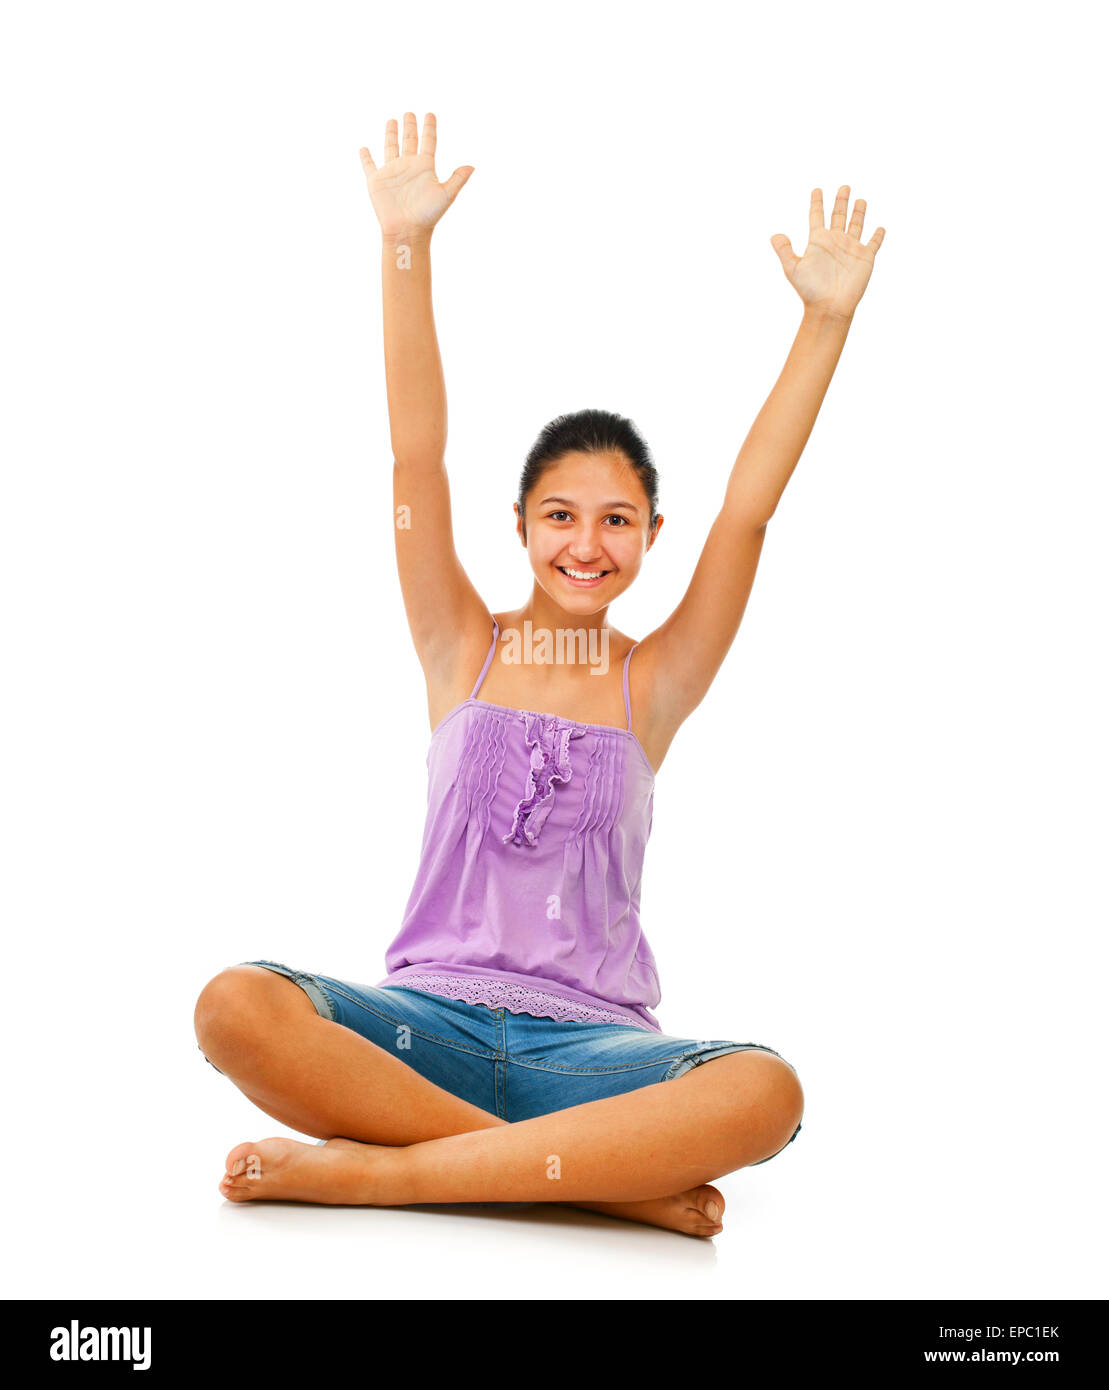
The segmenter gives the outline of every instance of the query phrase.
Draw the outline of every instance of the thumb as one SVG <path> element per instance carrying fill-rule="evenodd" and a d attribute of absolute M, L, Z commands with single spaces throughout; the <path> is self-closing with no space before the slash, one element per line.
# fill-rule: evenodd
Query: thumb
<path fill-rule="evenodd" d="M 789 237 L 779 233 L 770 238 L 772 246 L 777 255 L 788 278 L 799 259 L 794 252 Z"/>
<path fill-rule="evenodd" d="M 448 194 L 448 204 L 452 202 L 474 171 L 474 166 L 459 166 L 442 185 Z"/>

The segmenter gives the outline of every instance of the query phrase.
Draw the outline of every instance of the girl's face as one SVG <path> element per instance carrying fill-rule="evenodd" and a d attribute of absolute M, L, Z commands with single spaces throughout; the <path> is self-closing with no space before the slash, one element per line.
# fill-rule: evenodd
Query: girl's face
<path fill-rule="evenodd" d="M 545 469 L 526 499 L 526 517 L 517 519 L 517 533 L 524 544 L 524 519 L 528 556 L 539 585 L 562 608 L 584 614 L 605 607 L 633 582 L 662 522 L 660 516 L 653 535 L 649 528 L 650 502 L 636 472 L 622 454 L 597 454 L 569 453 Z"/>

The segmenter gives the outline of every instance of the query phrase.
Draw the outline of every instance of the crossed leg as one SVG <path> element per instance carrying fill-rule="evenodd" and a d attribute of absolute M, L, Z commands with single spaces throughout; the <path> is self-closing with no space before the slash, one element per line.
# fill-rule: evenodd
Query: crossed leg
<path fill-rule="evenodd" d="M 230 1151 L 220 1189 L 231 1201 L 270 1198 L 381 1205 L 502 1201 L 558 1201 L 700 1235 L 717 1234 L 724 1200 L 710 1180 L 772 1155 L 787 1143 L 800 1119 L 804 1096 L 793 1070 L 773 1054 L 750 1050 L 713 1058 L 680 1078 L 512 1124 L 439 1088 L 394 1056 L 353 1031 L 322 1017 L 294 981 L 262 967 L 238 964 L 220 973 L 202 991 L 194 1014 L 197 1037 L 204 1054 L 262 1110 L 292 1128 L 329 1141 L 321 1147 L 277 1138 L 239 1145 Z"/>

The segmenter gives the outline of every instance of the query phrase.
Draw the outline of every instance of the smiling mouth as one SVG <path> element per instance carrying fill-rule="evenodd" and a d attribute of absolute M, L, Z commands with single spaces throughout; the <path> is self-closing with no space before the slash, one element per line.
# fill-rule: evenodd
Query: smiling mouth
<path fill-rule="evenodd" d="M 556 566 L 568 579 L 577 584 L 592 584 L 597 582 L 612 571 L 606 570 L 581 570 L 569 567 Z"/>

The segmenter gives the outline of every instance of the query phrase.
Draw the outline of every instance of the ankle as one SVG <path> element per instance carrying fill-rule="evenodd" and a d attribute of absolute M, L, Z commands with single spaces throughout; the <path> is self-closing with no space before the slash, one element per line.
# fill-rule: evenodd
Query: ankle
<path fill-rule="evenodd" d="M 394 1146 L 374 1145 L 367 1148 L 368 1201 L 374 1205 L 385 1206 L 401 1206 L 419 1203 L 422 1199 L 415 1194 L 416 1186 L 409 1150 L 420 1145 L 407 1146 L 401 1145 Z"/>

